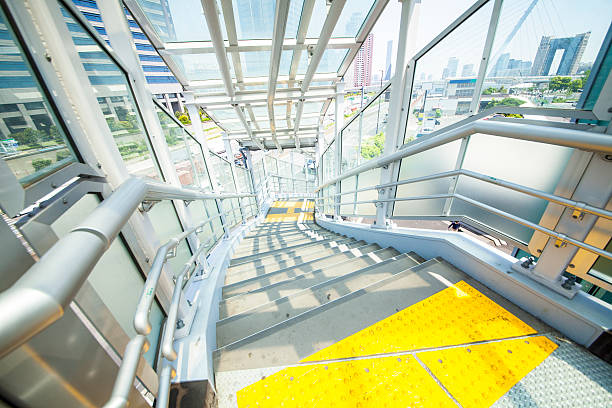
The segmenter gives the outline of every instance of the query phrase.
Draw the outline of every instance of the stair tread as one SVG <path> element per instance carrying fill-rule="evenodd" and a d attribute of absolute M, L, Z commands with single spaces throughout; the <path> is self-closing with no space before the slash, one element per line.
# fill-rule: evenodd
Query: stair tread
<path fill-rule="evenodd" d="M 343 237 L 340 239 L 328 239 L 318 240 L 294 246 L 284 248 L 264 253 L 257 254 L 258 256 L 251 255 L 243 258 L 249 258 L 247 259 L 231 259 L 228 269 L 232 269 L 237 266 L 247 263 L 256 263 L 257 261 L 264 262 L 273 259 L 279 255 L 282 257 L 294 256 L 298 251 L 315 249 L 309 247 L 317 247 L 322 248 L 326 245 L 333 244 L 348 240 L 352 240 L 351 238 Z"/>
<path fill-rule="evenodd" d="M 419 264 L 407 254 L 400 254 L 379 263 L 325 281 L 311 287 L 255 307 L 217 322 L 217 347 L 224 346 L 262 330 L 281 323 L 290 318 L 334 300 L 381 280 Z"/>
<path fill-rule="evenodd" d="M 330 267 L 344 261 L 350 260 L 366 253 L 372 252 L 381 249 L 377 244 L 368 244 L 355 248 L 351 248 L 341 252 L 327 256 L 321 255 L 315 259 L 292 266 L 263 274 L 258 274 L 262 271 L 248 271 L 243 273 L 231 275 L 227 277 L 223 293 L 229 293 L 241 288 L 245 291 L 271 284 L 287 278 L 280 278 L 281 275 L 293 277 L 303 273 L 321 269 L 327 266 Z"/>
<path fill-rule="evenodd" d="M 314 241 L 319 238 L 335 238 L 339 236 L 336 234 L 318 234 L 315 236 L 311 236 L 305 235 L 297 239 L 293 240 L 289 240 L 285 242 L 281 242 L 268 244 L 263 244 L 260 246 L 242 247 L 241 249 L 240 246 L 236 248 L 233 257 L 238 258 L 243 257 L 247 255 L 252 255 L 271 251 L 297 245 L 297 244 L 302 243 Z"/>
<path fill-rule="evenodd" d="M 337 254 L 350 249 L 368 245 L 363 241 L 347 240 L 333 247 L 325 248 L 319 248 L 299 254 L 267 262 L 257 266 L 238 268 L 234 270 L 227 269 L 225 285 L 230 284 L 230 281 L 235 281 L 234 276 L 241 275 L 249 273 L 253 276 L 259 276 L 301 264 L 331 255 Z"/>
<path fill-rule="evenodd" d="M 338 267 L 326 268 L 313 271 L 302 274 L 295 277 L 290 277 L 283 280 L 236 295 L 222 300 L 219 304 L 219 318 L 225 318 L 249 309 L 253 307 L 288 295 L 307 288 L 335 277 L 343 275 L 349 272 L 373 265 L 377 263 L 381 260 L 387 259 L 397 255 L 397 251 L 390 248 L 385 248 L 373 252 L 371 256 L 367 254 L 340 263 Z"/>
<path fill-rule="evenodd" d="M 440 258 L 436 258 L 382 280 L 284 321 L 282 324 L 269 328 L 214 351 L 214 363 L 217 371 L 222 371 L 292 364 L 330 345 L 446 288 L 449 282 L 453 284 L 465 278 L 465 274 Z"/>

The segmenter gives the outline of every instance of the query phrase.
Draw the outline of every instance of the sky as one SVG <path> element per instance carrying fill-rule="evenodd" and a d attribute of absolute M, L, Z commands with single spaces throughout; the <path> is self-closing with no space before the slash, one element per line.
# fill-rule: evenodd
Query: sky
<path fill-rule="evenodd" d="M 528 60 L 533 60 L 542 35 L 567 37 L 591 30 L 591 35 L 582 62 L 593 62 L 601 45 L 612 20 L 612 2 L 608 0 L 586 0 L 579 2 L 572 0 L 539 0 L 505 49 L 500 50 L 500 46 L 512 31 L 533 0 L 506 0 L 503 5 L 492 55 L 496 56 L 501 52 L 510 52 L 510 58 Z M 459 57 L 459 71 L 464 64 L 478 64 L 481 57 L 492 8 L 493 0 L 482 8 L 463 26 L 452 33 L 423 59 L 420 68 L 425 72 L 439 77 L 450 56 Z M 413 55 L 421 49 L 473 4 L 474 0 L 422 0 L 415 15 L 412 40 L 412 50 L 408 50 L 408 55 Z M 393 63 L 396 55 L 401 9 L 401 3 L 396 0 L 390 0 L 373 29 L 374 37 L 373 74 L 385 68 L 387 41 L 393 40 Z"/>

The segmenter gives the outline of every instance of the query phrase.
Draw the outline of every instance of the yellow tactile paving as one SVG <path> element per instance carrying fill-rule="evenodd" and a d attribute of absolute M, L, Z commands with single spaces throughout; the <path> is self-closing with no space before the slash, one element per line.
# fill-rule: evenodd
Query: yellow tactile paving
<path fill-rule="evenodd" d="M 313 354 L 302 361 L 317 361 L 378 354 L 462 344 L 478 341 L 498 339 L 537 333 L 529 326 L 462 280 L 456 284 L 441 291 L 328 347 Z"/>
<path fill-rule="evenodd" d="M 419 353 L 417 355 L 426 365 L 451 394 L 464 408 L 475 407 L 489 407 L 515 385 L 520 380 L 549 356 L 558 346 L 543 336 L 524 339 L 510 340 L 464 347 Z"/>
<path fill-rule="evenodd" d="M 237 392 L 238 407 L 243 408 L 266 407 L 314 407 L 357 408 L 374 407 L 378 408 L 413 407 L 457 407 L 454 403 L 412 356 L 402 356 L 300 366 L 287 368 L 249 386 Z"/>
<path fill-rule="evenodd" d="M 295 222 L 310 221 L 314 220 L 314 216 L 311 210 L 314 208 L 314 203 L 309 201 L 306 203 L 305 212 L 295 211 L 296 209 L 300 209 L 305 205 L 303 200 L 294 201 L 296 200 L 292 200 L 288 201 L 276 201 L 272 203 L 271 208 L 283 208 L 287 209 L 286 213 L 280 214 L 268 214 L 266 217 L 265 222 Z"/>

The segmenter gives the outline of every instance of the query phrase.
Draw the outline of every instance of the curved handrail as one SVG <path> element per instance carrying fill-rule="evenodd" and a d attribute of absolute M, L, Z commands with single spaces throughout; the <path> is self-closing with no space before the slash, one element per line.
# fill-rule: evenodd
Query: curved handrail
<path fill-rule="evenodd" d="M 547 127 L 534 125 L 488 121 L 480 119 L 445 131 L 416 143 L 405 145 L 401 149 L 389 154 L 371 160 L 327 181 L 318 187 L 315 192 L 349 177 L 376 168 L 382 167 L 399 160 L 471 135 L 479 133 L 495 136 L 550 144 L 606 153 L 612 153 L 612 138 L 608 135 L 579 130 L 553 127 Z"/>
<path fill-rule="evenodd" d="M 612 219 L 612 212 L 604 209 L 559 196 L 511 182 L 472 171 L 464 169 L 458 169 L 400 181 L 370 186 L 344 192 L 335 193 L 325 197 L 319 197 L 315 200 L 323 200 L 328 197 L 336 197 L 366 191 L 375 190 L 402 185 L 434 180 L 444 178 L 459 176 L 465 176 L 496 185 L 516 191 L 579 211 L 588 213 L 609 219 Z M 348 204 L 354 204 L 350 202 Z"/>
<path fill-rule="evenodd" d="M 54 244 L 23 276 L 8 289 L 0 293 L 0 313 L 3 317 L 0 321 L 0 358 L 4 356 L 59 319 L 63 314 L 65 308 L 74 297 L 93 268 L 143 200 L 157 201 L 171 199 L 187 200 L 250 197 L 254 194 L 210 194 L 201 190 L 176 187 L 151 180 L 131 176 L 105 200 L 82 222 Z"/>

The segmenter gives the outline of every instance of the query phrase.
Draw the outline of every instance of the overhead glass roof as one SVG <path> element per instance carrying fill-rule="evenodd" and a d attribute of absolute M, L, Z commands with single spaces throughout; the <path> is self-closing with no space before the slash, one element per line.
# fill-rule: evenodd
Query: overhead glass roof
<path fill-rule="evenodd" d="M 328 4 L 328 0 L 214 0 L 215 7 L 202 7 L 202 0 L 169 0 L 158 2 L 147 0 L 126 0 L 129 9 L 186 91 L 193 91 L 196 104 L 203 108 L 231 134 L 240 134 L 239 143 L 250 146 L 275 144 L 278 149 L 277 134 L 295 139 L 295 147 L 300 147 L 300 134 L 312 136 L 312 128 L 317 125 L 325 101 L 334 98 L 336 84 L 343 76 L 388 0 L 337 0 Z M 327 37 L 321 37 L 321 33 L 327 33 Z"/>

